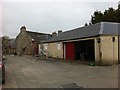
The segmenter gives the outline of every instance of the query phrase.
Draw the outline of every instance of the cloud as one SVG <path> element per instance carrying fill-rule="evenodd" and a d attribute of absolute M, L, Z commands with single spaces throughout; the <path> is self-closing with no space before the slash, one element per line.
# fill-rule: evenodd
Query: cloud
<path fill-rule="evenodd" d="M 96 0 L 98 1 L 92 0 L 1 0 L 4 2 L 118 2 L 120 0 Z"/>
<path fill-rule="evenodd" d="M 110 3 L 108 2 L 38 2 L 40 3 L 34 2 L 4 2 L 3 5 L 3 34 L 5 35 L 9 35 L 10 37 L 14 37 L 18 34 L 20 30 L 18 29 L 23 25 L 25 25 L 29 30 L 33 30 L 33 31 L 49 33 L 62 29 L 64 31 L 69 30 L 74 28 L 83 26 L 86 22 L 89 22 L 91 16 L 95 10 L 99 10 L 103 11 L 110 6 L 114 7 L 115 9 L 117 6 L 117 2 Z"/>

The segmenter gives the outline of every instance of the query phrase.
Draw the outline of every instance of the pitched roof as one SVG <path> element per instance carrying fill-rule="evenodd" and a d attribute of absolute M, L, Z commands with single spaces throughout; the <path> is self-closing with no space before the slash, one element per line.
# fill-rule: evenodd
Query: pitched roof
<path fill-rule="evenodd" d="M 36 32 L 26 31 L 31 37 L 32 38 L 36 40 L 37 41 L 49 39 L 48 38 L 52 35 L 44 33 L 40 33 Z"/>
<path fill-rule="evenodd" d="M 102 22 L 98 23 L 88 26 L 78 28 L 68 31 L 64 32 L 57 36 L 51 38 L 47 40 L 41 41 L 44 42 L 48 42 L 63 41 L 76 39 L 80 38 L 78 39 L 82 38 L 91 37 L 101 35 L 118 35 L 118 26 L 120 26 L 120 23 L 115 23 L 105 22 Z"/>

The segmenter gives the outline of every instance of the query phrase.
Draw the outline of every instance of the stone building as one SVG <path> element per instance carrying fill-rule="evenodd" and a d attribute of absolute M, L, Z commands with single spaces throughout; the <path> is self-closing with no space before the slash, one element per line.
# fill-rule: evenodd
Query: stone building
<path fill-rule="evenodd" d="M 35 55 L 38 54 L 38 45 L 39 41 L 44 40 L 45 40 L 51 37 L 51 35 L 50 34 L 40 33 L 36 32 L 26 31 L 26 27 L 24 26 L 23 25 L 20 29 L 20 33 L 17 35 L 16 40 L 16 51 L 18 55 L 27 54 L 31 55 Z"/>

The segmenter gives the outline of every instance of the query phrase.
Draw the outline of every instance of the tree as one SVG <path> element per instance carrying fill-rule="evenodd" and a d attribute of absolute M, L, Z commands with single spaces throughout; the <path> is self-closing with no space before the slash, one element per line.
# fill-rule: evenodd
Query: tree
<path fill-rule="evenodd" d="M 105 10 L 102 14 L 102 12 L 97 10 L 97 12 L 96 10 L 92 16 L 91 15 L 91 20 L 90 20 L 92 24 L 94 24 L 100 22 L 118 22 L 119 24 L 120 20 L 120 7 L 119 5 L 117 9 L 113 9 L 112 7 L 107 10 Z"/>
<path fill-rule="evenodd" d="M 7 54 L 8 52 L 9 46 L 9 42 L 10 38 L 7 36 L 3 36 L 2 39 L 2 50 L 3 54 Z"/>
<path fill-rule="evenodd" d="M 118 7 L 118 8 L 116 12 L 117 13 L 118 21 L 119 23 L 120 21 L 120 1 Z"/>
<path fill-rule="evenodd" d="M 91 20 L 92 24 L 103 21 L 103 13 L 100 12 L 102 11 L 95 11 L 93 16 L 91 16 Z"/>

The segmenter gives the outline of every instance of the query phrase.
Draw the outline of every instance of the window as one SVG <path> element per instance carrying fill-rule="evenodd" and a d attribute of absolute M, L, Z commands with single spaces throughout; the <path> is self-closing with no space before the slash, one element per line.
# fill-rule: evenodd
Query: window
<path fill-rule="evenodd" d="M 60 43 L 58 43 L 58 50 L 62 49 L 61 48 Z"/>

